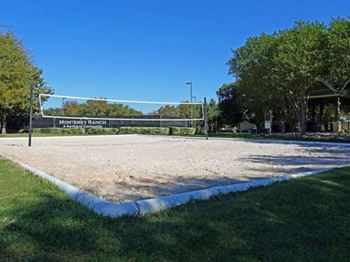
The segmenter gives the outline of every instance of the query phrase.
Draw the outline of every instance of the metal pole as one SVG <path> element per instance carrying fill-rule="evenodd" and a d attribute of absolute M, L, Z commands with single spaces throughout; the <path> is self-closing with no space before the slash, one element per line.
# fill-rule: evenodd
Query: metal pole
<path fill-rule="evenodd" d="M 186 84 L 190 86 L 190 101 L 192 104 L 193 100 L 193 96 L 192 87 L 192 82 L 187 82 Z M 191 103 L 190 108 L 191 119 L 193 118 L 193 106 Z M 191 128 L 193 125 L 193 121 L 191 120 Z"/>
<path fill-rule="evenodd" d="M 193 102 L 193 98 L 192 87 L 192 82 L 190 82 L 190 98 L 191 96 L 190 102 L 192 103 Z M 191 119 L 193 118 L 193 105 L 191 104 L 190 111 L 191 109 Z M 193 121 L 191 120 L 191 127 L 193 127 Z"/>
<path fill-rule="evenodd" d="M 206 136 L 206 140 L 208 140 L 208 118 L 207 105 L 207 101 L 205 96 L 204 99 L 204 131 Z"/>
<path fill-rule="evenodd" d="M 193 92 L 192 87 L 192 82 L 190 82 L 190 95 L 191 99 L 190 100 L 192 104 L 193 101 L 193 94 L 192 90 Z"/>
<path fill-rule="evenodd" d="M 64 113 L 65 99 L 66 98 L 62 98 L 62 109 L 63 117 L 65 114 Z"/>
<path fill-rule="evenodd" d="M 33 86 L 31 86 L 30 89 L 30 106 L 29 123 L 29 133 L 28 142 L 28 146 L 31 147 L 32 141 L 32 126 L 33 110 Z"/>

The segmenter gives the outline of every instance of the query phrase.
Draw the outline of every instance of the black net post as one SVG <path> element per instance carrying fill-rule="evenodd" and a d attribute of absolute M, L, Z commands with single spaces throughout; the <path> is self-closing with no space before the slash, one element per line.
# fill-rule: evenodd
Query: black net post
<path fill-rule="evenodd" d="M 204 97 L 204 131 L 206 136 L 206 140 L 208 140 L 208 113 L 207 104 L 206 97 Z"/>
<path fill-rule="evenodd" d="M 28 142 L 28 146 L 31 147 L 32 141 L 32 126 L 33 110 L 33 86 L 31 86 L 30 89 L 30 104 L 29 121 L 29 133 Z"/>

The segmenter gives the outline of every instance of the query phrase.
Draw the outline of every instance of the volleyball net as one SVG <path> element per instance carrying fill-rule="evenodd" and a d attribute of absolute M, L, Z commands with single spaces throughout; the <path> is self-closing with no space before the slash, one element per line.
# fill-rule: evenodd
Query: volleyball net
<path fill-rule="evenodd" d="M 131 121 L 135 120 L 140 121 L 199 121 L 204 120 L 204 103 L 198 102 L 194 103 L 185 101 L 183 102 L 170 102 L 148 101 L 142 101 L 122 100 L 102 98 L 94 98 L 67 96 L 44 94 L 39 94 L 40 110 L 42 117 L 55 118 L 80 119 L 118 120 Z"/>

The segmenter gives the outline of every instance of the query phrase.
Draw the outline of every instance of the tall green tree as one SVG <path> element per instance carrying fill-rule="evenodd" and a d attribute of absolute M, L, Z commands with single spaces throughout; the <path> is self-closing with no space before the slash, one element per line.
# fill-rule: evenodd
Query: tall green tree
<path fill-rule="evenodd" d="M 270 119 L 271 111 L 274 106 L 276 106 L 277 99 L 279 98 L 278 89 L 273 76 L 271 72 L 274 65 L 273 57 L 276 46 L 276 36 L 263 34 L 257 37 L 248 38 L 245 45 L 233 51 L 233 58 L 228 63 L 230 67 L 230 73 L 235 76 L 238 81 L 241 93 L 245 93 L 247 110 L 255 112 L 254 121 L 257 124 L 265 119 Z M 237 89 L 236 93 L 239 92 L 237 88 L 231 90 L 233 91 Z"/>
<path fill-rule="evenodd" d="M 278 44 L 274 53 L 274 65 L 272 74 L 274 75 L 276 81 L 281 88 L 284 95 L 285 100 L 290 107 L 292 112 L 297 112 L 298 116 L 298 130 L 305 133 L 306 127 L 306 120 L 308 101 L 308 97 L 312 89 L 319 84 L 318 80 L 324 73 L 326 69 L 325 62 L 327 42 L 325 30 L 325 26 L 317 22 L 311 23 L 301 22 L 297 22 L 292 29 L 283 31 L 278 34 Z"/>
<path fill-rule="evenodd" d="M 329 70 L 328 75 L 324 78 L 329 81 L 335 88 L 340 89 L 346 86 L 350 81 L 350 18 L 344 19 L 339 18 L 333 20 L 330 24 L 327 31 L 327 67 Z"/>
<path fill-rule="evenodd" d="M 255 123 L 259 125 L 262 120 L 270 119 L 283 120 L 290 123 L 294 128 L 304 132 L 306 128 L 306 119 L 308 108 L 308 97 L 312 89 L 320 83 L 319 79 L 327 74 L 328 69 L 327 64 L 328 40 L 325 26 L 317 22 L 312 23 L 302 22 L 298 22 L 290 29 L 277 32 L 271 35 L 264 34 L 257 37 L 250 38 L 246 41 L 245 45 L 233 51 L 233 58 L 229 61 L 230 73 L 236 78 L 239 83 L 239 87 L 246 96 L 244 105 L 247 111 L 250 111 Z M 338 52 L 343 54 L 344 50 Z"/>
<path fill-rule="evenodd" d="M 217 102 L 213 99 L 211 99 L 208 104 L 207 106 L 208 118 L 208 126 L 210 131 L 217 131 L 220 126 L 222 125 L 222 115 Z"/>
<path fill-rule="evenodd" d="M 218 98 L 219 102 L 218 106 L 224 123 L 234 126 L 241 122 L 246 117 L 247 113 L 247 108 L 245 104 L 245 95 L 242 90 L 239 86 L 238 82 L 234 82 L 236 83 L 225 84 L 221 86 L 217 93 Z"/>
<path fill-rule="evenodd" d="M 28 52 L 24 49 L 22 45 L 15 37 L 12 33 L 7 32 L 5 33 L 0 33 L 0 125 L 1 133 L 6 133 L 7 123 L 10 118 L 19 122 L 28 116 L 29 103 L 29 99 L 28 95 L 30 87 L 33 87 L 35 94 L 42 92 L 52 92 L 49 88 L 45 87 L 41 70 L 34 66 L 29 57 Z M 37 98 L 36 102 L 35 106 L 37 106 Z"/>
<path fill-rule="evenodd" d="M 168 105 L 162 106 L 154 112 L 153 113 L 154 115 L 158 115 L 164 118 L 170 117 L 173 118 L 187 118 L 185 119 L 201 118 L 202 116 L 202 108 L 200 105 L 186 104 L 188 103 L 186 100 L 185 102 L 178 105 Z"/>

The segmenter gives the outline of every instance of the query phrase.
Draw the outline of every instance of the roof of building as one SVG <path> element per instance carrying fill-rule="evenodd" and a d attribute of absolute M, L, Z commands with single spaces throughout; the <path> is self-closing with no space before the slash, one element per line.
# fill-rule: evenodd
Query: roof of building
<path fill-rule="evenodd" d="M 322 82 L 322 85 L 321 85 L 310 92 L 309 99 L 323 98 L 334 97 L 350 97 L 350 81 L 347 81 L 343 87 L 334 87 L 330 84 L 327 82 Z"/>

